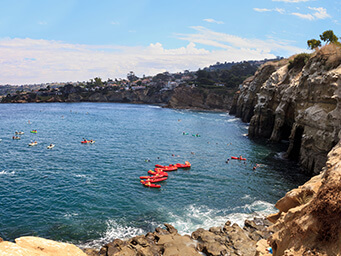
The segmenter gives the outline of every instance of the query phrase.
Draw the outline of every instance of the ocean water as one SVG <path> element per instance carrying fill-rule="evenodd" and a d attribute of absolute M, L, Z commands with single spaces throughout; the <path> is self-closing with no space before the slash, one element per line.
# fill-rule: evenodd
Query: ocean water
<path fill-rule="evenodd" d="M 169 222 L 182 234 L 188 234 L 200 227 L 222 226 L 228 219 L 241 225 L 245 219 L 275 213 L 274 203 L 289 190 L 301 184 L 309 178 L 298 173 L 297 165 L 280 157 L 286 146 L 257 143 L 247 138 L 247 124 L 225 113 L 221 113 L 166 109 L 157 106 L 108 103 L 51 103 L 47 104 L 0 104 L 0 194 L 0 237 L 10 241 L 20 236 L 31 235 L 69 242 L 82 246 L 98 247 L 117 238 L 125 238 L 151 231 Z M 161 189 L 143 187 L 138 177 L 144 175 L 157 164 L 183 163 L 188 160 L 192 165 L 192 169 L 170 172 L 168 180 L 161 183 Z M 247 161 L 230 160 L 227 165 L 226 159 L 241 154 Z M 21 140 L 12 140 L 15 131 L 24 131 Z M 96 140 L 94 144 L 80 144 L 83 138 Z M 39 145 L 32 147 L 27 145 L 34 139 Z M 53 149 L 45 148 L 51 143 L 56 144 Z M 29 132 L 34 129 L 38 130 L 37 135 Z M 197 138 L 191 134 L 201 134 Z M 252 169 L 258 163 L 257 170 Z"/>

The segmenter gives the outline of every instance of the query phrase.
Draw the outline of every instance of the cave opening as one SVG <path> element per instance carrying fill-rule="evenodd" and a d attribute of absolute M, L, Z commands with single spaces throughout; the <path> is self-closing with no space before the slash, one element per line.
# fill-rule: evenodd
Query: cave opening
<path fill-rule="evenodd" d="M 292 124 L 284 123 L 282 127 L 280 129 L 280 141 L 288 141 L 289 139 L 289 137 L 291 133 L 292 128 Z"/>
<path fill-rule="evenodd" d="M 293 159 L 293 160 L 297 161 L 299 160 L 299 156 L 301 147 L 303 132 L 304 134 L 304 128 L 301 126 L 297 126 L 299 127 L 296 127 L 293 144 L 292 149 L 289 155 L 289 158 Z"/>

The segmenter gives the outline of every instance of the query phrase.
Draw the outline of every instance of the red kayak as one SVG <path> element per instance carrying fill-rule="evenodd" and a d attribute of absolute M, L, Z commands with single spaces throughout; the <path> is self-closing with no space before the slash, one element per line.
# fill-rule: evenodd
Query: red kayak
<path fill-rule="evenodd" d="M 191 166 L 191 164 L 187 161 L 185 161 L 185 164 L 182 164 L 178 163 L 174 165 L 178 168 L 190 168 Z"/>
<path fill-rule="evenodd" d="M 154 179 L 159 178 L 168 177 L 168 175 L 166 172 L 167 175 L 165 175 L 157 173 L 157 174 L 150 176 L 140 176 L 140 179 Z"/>
<path fill-rule="evenodd" d="M 157 171 L 161 171 L 159 170 L 164 171 L 176 171 L 178 168 L 175 166 L 166 166 L 162 167 L 158 167 L 153 170 Z"/>
<path fill-rule="evenodd" d="M 155 167 L 161 168 L 170 167 L 175 166 L 171 164 L 167 166 L 163 165 L 156 164 Z"/>
<path fill-rule="evenodd" d="M 167 178 L 167 177 L 156 178 L 150 177 L 152 178 L 149 178 L 145 180 L 142 179 L 140 182 L 143 183 L 149 182 L 153 183 L 160 182 L 168 179 Z"/>
<path fill-rule="evenodd" d="M 157 171 L 149 170 L 148 172 L 149 174 L 154 175 L 158 174 L 163 176 L 168 177 L 168 173 L 163 171 L 161 170 L 163 169 L 161 169 Z M 155 169 L 157 169 L 156 167 Z"/>
<path fill-rule="evenodd" d="M 231 156 L 231 159 L 240 160 L 242 160 L 246 161 L 246 158 L 238 157 Z"/>
<path fill-rule="evenodd" d="M 154 188 L 161 188 L 161 185 L 157 184 L 147 183 L 143 183 L 144 186 Z"/>

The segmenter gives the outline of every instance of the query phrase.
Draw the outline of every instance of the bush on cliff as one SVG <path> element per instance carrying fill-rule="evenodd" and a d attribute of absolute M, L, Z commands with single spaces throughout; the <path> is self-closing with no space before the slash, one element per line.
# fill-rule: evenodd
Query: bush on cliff
<path fill-rule="evenodd" d="M 297 69 L 302 69 L 307 62 L 311 56 L 311 54 L 306 53 L 302 53 L 295 56 L 294 59 L 290 60 L 289 59 L 289 64 L 288 69 L 290 70 L 294 68 Z"/>

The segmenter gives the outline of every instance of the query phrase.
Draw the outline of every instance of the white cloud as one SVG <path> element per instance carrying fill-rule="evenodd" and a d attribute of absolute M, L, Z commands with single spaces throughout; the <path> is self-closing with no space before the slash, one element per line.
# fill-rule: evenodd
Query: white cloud
<path fill-rule="evenodd" d="M 285 10 L 281 8 L 277 8 L 273 9 L 273 10 L 281 14 L 284 14 L 285 12 Z"/>
<path fill-rule="evenodd" d="M 202 20 L 210 23 L 223 24 L 225 23 L 223 21 L 219 21 L 209 18 L 205 19 Z"/>
<path fill-rule="evenodd" d="M 300 13 L 294 12 L 296 13 L 290 13 L 293 15 L 303 19 L 311 20 L 324 19 L 332 17 L 328 14 L 326 9 L 322 7 L 316 8 L 312 7 L 308 7 L 308 9 L 315 11 L 317 12 L 311 13 L 306 14 Z"/>
<path fill-rule="evenodd" d="M 309 0 L 271 0 L 275 2 L 281 2 L 292 3 L 307 2 L 311 0 Z"/>
<path fill-rule="evenodd" d="M 261 12 L 271 12 L 272 10 L 271 9 L 261 8 L 253 8 L 254 11 Z"/>
<path fill-rule="evenodd" d="M 224 49 L 228 51 L 242 50 L 243 52 L 249 51 L 253 53 L 266 54 L 273 54 L 273 52 L 278 51 L 286 52 L 286 54 L 292 54 L 303 50 L 299 48 L 292 46 L 286 42 L 277 42 L 271 39 L 267 40 L 252 39 L 242 38 L 237 36 L 224 33 L 216 32 L 200 26 L 192 27 L 198 33 L 192 34 L 178 35 L 179 39 L 186 40 L 191 42 L 198 43 Z"/>
<path fill-rule="evenodd" d="M 86 81 L 93 77 L 110 78 L 124 78 L 129 71 L 133 70 L 138 76 L 147 75 L 154 75 L 163 71 L 176 72 L 187 70 L 196 70 L 217 62 L 251 60 L 270 58 L 280 55 L 286 54 L 290 55 L 303 50 L 284 42 L 277 42 L 271 39 L 265 40 L 243 38 L 228 34 L 216 32 L 203 27 L 192 27 L 195 33 L 176 35 L 179 39 L 187 41 L 187 46 L 167 50 L 160 42 L 152 43 L 146 47 L 131 47 L 112 45 L 91 45 L 71 44 L 58 41 L 14 38 L 0 39 L 0 78 L 1 84 L 20 84 L 50 82 L 56 81 L 60 82 L 71 81 Z M 204 47 L 210 46 L 214 49 L 208 50 Z M 197 44 L 203 45 L 199 48 Z"/>
<path fill-rule="evenodd" d="M 265 8 L 253 8 L 254 11 L 261 12 L 273 12 L 273 11 L 277 12 L 281 14 L 284 14 L 285 12 L 285 10 L 280 8 L 269 9 Z"/>
<path fill-rule="evenodd" d="M 317 8 L 309 7 L 307 7 L 311 10 L 317 11 L 313 14 L 317 19 L 324 19 L 332 17 L 328 14 L 326 9 L 321 7 Z"/>
<path fill-rule="evenodd" d="M 113 25 L 119 25 L 119 22 L 113 21 L 111 21 L 110 24 Z"/>

